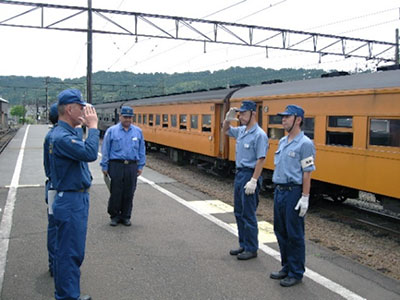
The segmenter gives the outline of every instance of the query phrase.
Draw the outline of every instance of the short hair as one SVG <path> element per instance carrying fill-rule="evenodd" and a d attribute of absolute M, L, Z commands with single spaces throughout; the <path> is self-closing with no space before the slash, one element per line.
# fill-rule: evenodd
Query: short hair
<path fill-rule="evenodd" d="M 60 105 L 59 103 L 58 108 L 58 113 L 59 115 L 63 115 L 65 114 L 65 110 L 66 104 L 62 104 Z"/>

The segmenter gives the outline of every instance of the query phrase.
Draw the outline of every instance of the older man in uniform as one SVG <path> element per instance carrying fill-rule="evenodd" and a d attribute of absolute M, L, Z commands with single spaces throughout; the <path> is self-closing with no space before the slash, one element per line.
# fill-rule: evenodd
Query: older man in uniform
<path fill-rule="evenodd" d="M 57 191 L 53 206 L 53 213 L 56 226 L 56 253 L 54 261 L 55 299 L 73 299 L 90 300 L 90 296 L 80 296 L 80 267 L 84 259 L 89 207 L 89 190 L 92 178 L 88 166 L 88 162 L 96 161 L 99 144 L 99 132 L 97 128 L 98 119 L 94 107 L 85 103 L 79 90 L 68 89 L 58 94 L 58 105 L 59 121 L 50 138 L 50 166 L 53 186 Z M 87 139 L 84 142 L 75 128 L 83 123 L 89 128 Z"/>
<path fill-rule="evenodd" d="M 301 282 L 305 269 L 304 217 L 308 209 L 311 180 L 311 172 L 315 170 L 314 160 L 315 158 L 315 149 L 313 143 L 300 129 L 304 119 L 304 110 L 300 107 L 296 105 L 288 105 L 285 111 L 277 115 L 282 115 L 282 124 L 288 135 L 282 138 L 279 142 L 278 150 L 276 151 L 274 160 L 275 168 L 273 175 L 273 182 L 276 184 L 274 198 L 274 230 L 277 237 L 280 249 L 282 270 L 275 272 L 271 272 L 270 278 L 280 280 L 280 286 L 289 287 Z"/>
<path fill-rule="evenodd" d="M 236 172 L 234 184 L 234 212 L 238 228 L 239 244 L 239 248 L 230 251 L 230 255 L 236 255 L 238 260 L 246 260 L 257 257 L 258 245 L 258 227 L 256 215 L 256 211 L 259 200 L 258 196 L 262 181 L 261 175 L 268 149 L 268 138 L 265 132 L 258 125 L 256 119 L 256 102 L 246 100 L 242 102 L 240 109 L 232 107 L 227 113 L 223 125 L 223 132 L 228 135 L 236 139 Z M 237 121 L 236 116 L 238 110 L 239 112 L 239 119 L 241 126 L 237 127 L 230 127 L 229 121 Z"/>
<path fill-rule="evenodd" d="M 49 153 L 50 137 L 54 129 L 57 125 L 58 119 L 58 103 L 51 104 L 49 115 L 49 119 L 53 126 L 51 130 L 47 134 L 44 141 L 43 152 L 43 158 L 45 174 L 47 178 L 45 188 L 45 200 L 48 205 L 48 219 L 47 238 L 48 260 L 49 271 L 51 276 L 54 274 L 53 269 L 53 264 L 55 252 L 56 244 L 56 228 L 53 214 L 52 210 L 52 206 L 54 199 L 56 191 L 54 189 L 51 179 L 50 161 Z"/>
<path fill-rule="evenodd" d="M 126 226 L 131 226 L 131 217 L 133 205 L 133 198 L 137 183 L 137 177 L 141 175 L 146 161 L 145 150 L 145 144 L 142 132 L 140 128 L 132 124 L 133 110 L 130 106 L 122 106 L 120 113 L 120 122 L 117 124 L 107 129 L 102 146 L 102 160 L 100 164 L 103 172 L 105 176 L 110 176 L 111 180 L 111 193 L 108 205 L 108 213 L 111 219 L 110 226 L 116 226 L 119 222 Z"/>

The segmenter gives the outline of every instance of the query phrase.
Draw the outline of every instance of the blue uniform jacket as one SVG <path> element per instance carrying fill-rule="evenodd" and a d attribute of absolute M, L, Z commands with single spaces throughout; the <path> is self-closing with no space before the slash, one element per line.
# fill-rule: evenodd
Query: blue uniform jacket
<path fill-rule="evenodd" d="M 77 130 L 65 122 L 59 121 L 57 127 L 51 132 L 49 150 L 51 179 L 54 187 L 57 191 L 74 191 L 90 188 L 92 178 L 87 163 L 97 160 L 99 141 L 99 131 L 96 129 L 89 129 L 87 139 L 83 142 L 81 135 L 80 130 Z"/>
<path fill-rule="evenodd" d="M 142 170 L 146 161 L 145 148 L 145 144 L 142 131 L 138 126 L 131 125 L 128 131 L 124 130 L 123 125 L 119 123 L 107 129 L 102 146 L 102 160 L 100 164 L 103 170 L 107 171 L 109 160 L 117 159 L 120 160 L 137 160 L 138 170 Z"/>
<path fill-rule="evenodd" d="M 258 124 L 256 124 L 246 132 L 246 126 L 234 127 L 230 127 L 228 133 L 229 136 L 236 138 L 236 167 L 241 168 L 245 167 L 254 169 L 256 165 L 258 159 L 266 157 L 268 149 L 268 139 L 267 135 L 262 128 L 260 128 Z"/>
<path fill-rule="evenodd" d="M 278 149 L 275 153 L 274 161 L 275 167 L 273 175 L 273 182 L 276 184 L 288 184 L 288 183 L 301 185 L 303 180 L 303 172 L 310 172 L 316 169 L 314 162 L 315 158 L 315 148 L 313 142 L 308 137 L 304 135 L 304 132 L 301 132 L 288 144 L 288 136 L 283 137 L 279 142 Z"/>

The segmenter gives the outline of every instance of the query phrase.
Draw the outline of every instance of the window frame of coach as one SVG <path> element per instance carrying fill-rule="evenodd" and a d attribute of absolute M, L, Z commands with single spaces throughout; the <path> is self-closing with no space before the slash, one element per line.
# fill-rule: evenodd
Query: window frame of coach
<path fill-rule="evenodd" d="M 347 115 L 330 115 L 326 117 L 326 136 L 325 143 L 327 146 L 352 148 L 354 144 L 354 127 L 353 120 L 354 122 L 353 116 Z M 349 119 L 351 121 L 349 124 Z M 337 142 L 340 140 L 340 143 Z"/>
<path fill-rule="evenodd" d="M 368 119 L 368 130 L 367 147 L 373 149 L 382 149 L 380 148 L 396 149 L 400 150 L 400 117 L 381 117 L 369 116 Z M 377 130 L 374 131 L 376 135 L 375 137 L 372 137 L 372 120 L 378 121 L 379 120 L 384 121 L 388 121 L 385 125 L 382 121 L 380 127 L 380 132 Z M 376 142 L 374 144 L 370 143 L 372 138 L 378 139 L 376 138 L 386 138 L 389 137 L 389 145 Z M 391 131 L 391 123 L 389 122 L 393 120 L 396 124 L 392 126 L 394 127 L 398 126 L 394 130 L 392 135 Z M 394 139 L 394 145 L 390 145 L 390 140 L 391 136 L 396 136 L 392 139 Z M 382 125 L 386 127 L 385 133 L 382 126 Z M 381 136 L 376 136 L 381 132 Z M 397 143 L 395 142 L 397 138 Z"/>

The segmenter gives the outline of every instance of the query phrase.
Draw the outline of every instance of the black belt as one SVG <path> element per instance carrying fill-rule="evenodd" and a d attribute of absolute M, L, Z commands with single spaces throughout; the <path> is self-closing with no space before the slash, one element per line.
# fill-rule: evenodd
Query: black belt
<path fill-rule="evenodd" d="M 237 173 L 238 172 L 243 171 L 250 172 L 254 172 L 254 168 L 244 167 L 238 167 L 240 168 L 236 168 Z"/>
<path fill-rule="evenodd" d="M 65 192 L 76 192 L 81 193 L 88 192 L 90 191 L 90 187 L 88 188 L 84 188 L 77 190 L 66 190 Z M 59 192 L 63 192 L 65 191 L 57 191 L 57 193 Z"/>
<path fill-rule="evenodd" d="M 137 161 L 135 160 L 126 160 L 112 159 L 114 160 L 110 160 L 110 162 L 114 162 L 126 164 L 126 165 L 131 164 L 137 164 Z"/>
<path fill-rule="evenodd" d="M 303 186 L 299 184 L 287 183 L 289 184 L 276 184 L 275 187 L 280 191 L 291 191 L 295 188 L 299 188 Z"/>

